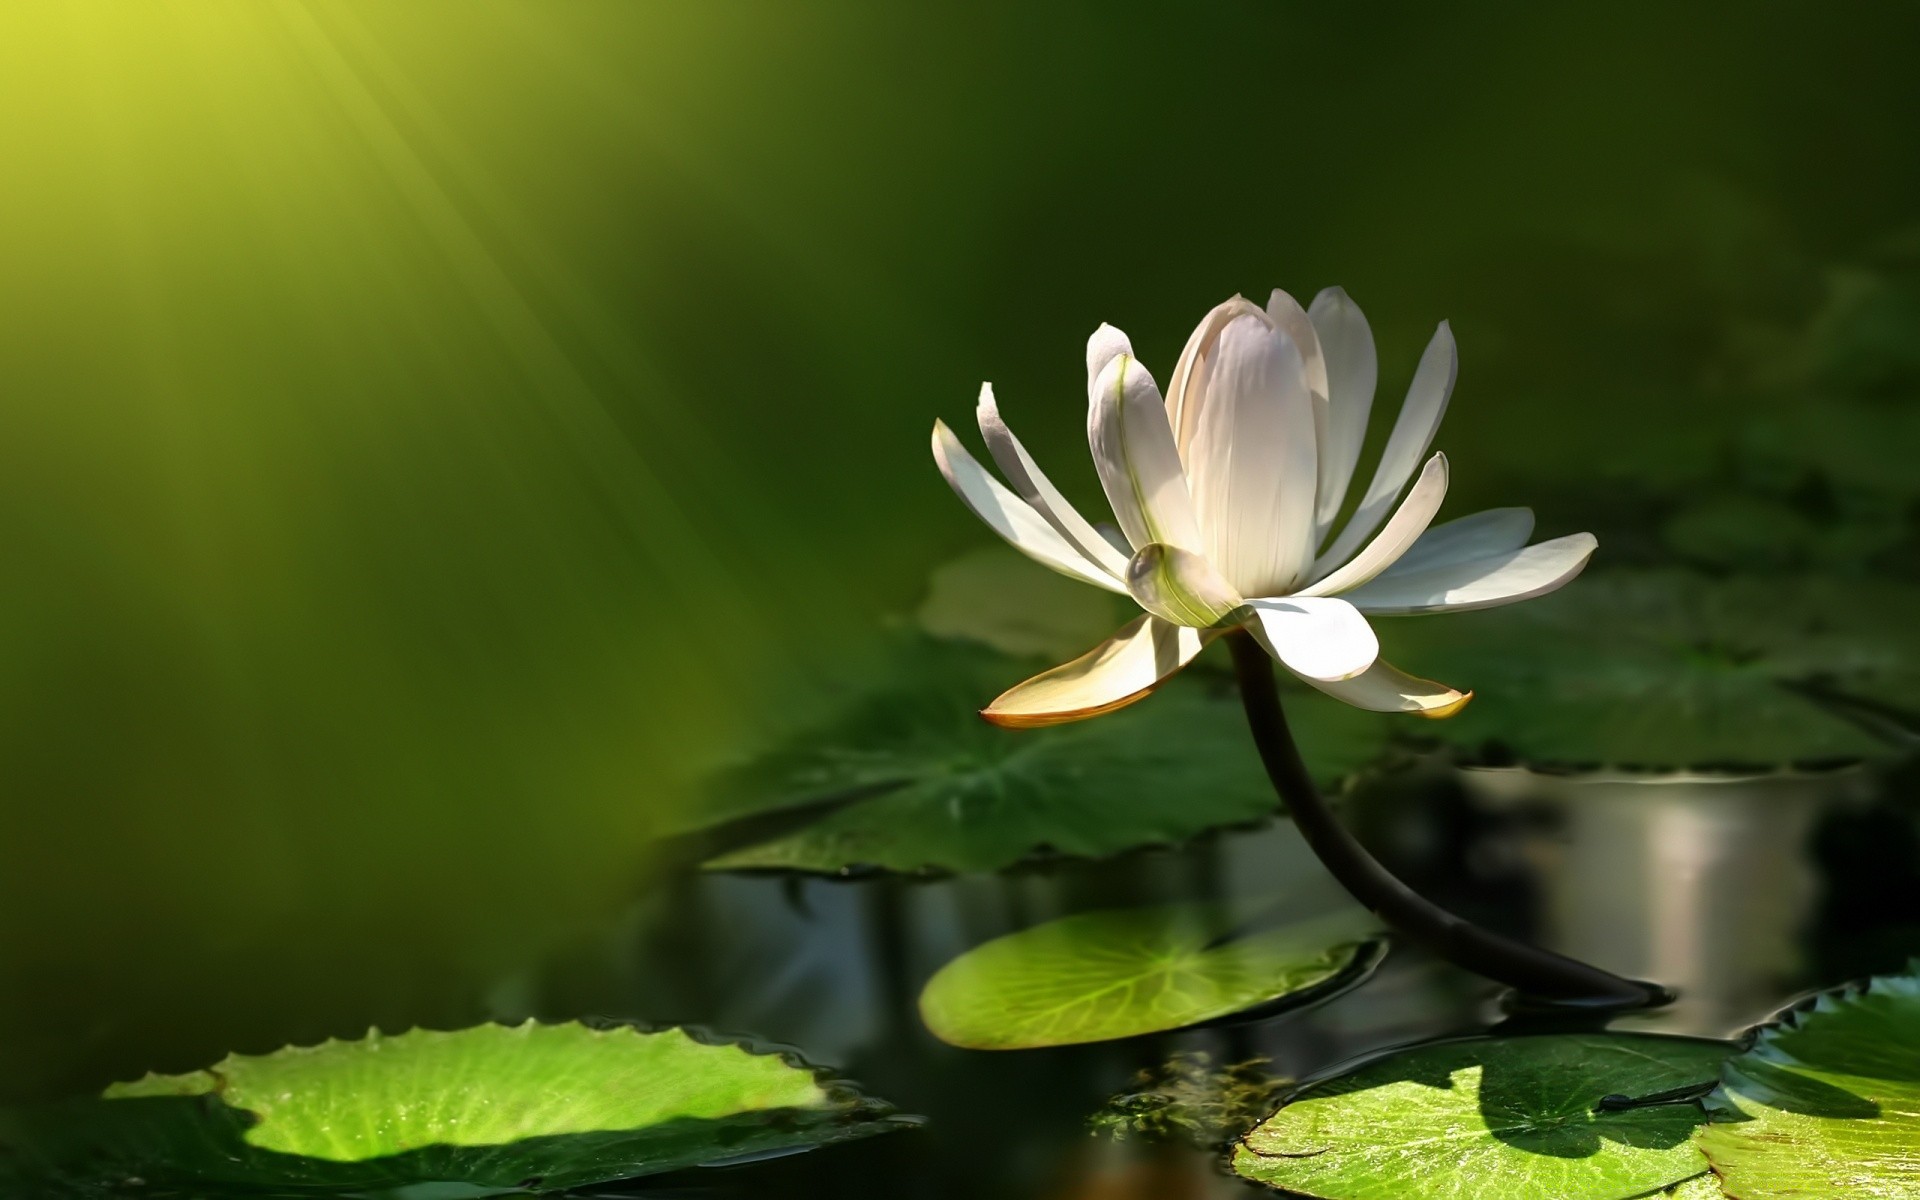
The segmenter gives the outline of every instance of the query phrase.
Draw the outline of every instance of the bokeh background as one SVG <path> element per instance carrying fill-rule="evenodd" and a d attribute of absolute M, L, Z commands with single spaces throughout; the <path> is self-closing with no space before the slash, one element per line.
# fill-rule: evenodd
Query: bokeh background
<path fill-rule="evenodd" d="M 878 617 L 914 604 L 929 568 L 986 536 L 945 491 L 925 452 L 932 418 L 964 423 L 983 378 L 1054 477 L 1084 498 L 1082 342 L 1100 320 L 1120 324 L 1162 376 L 1198 315 L 1230 293 L 1345 285 L 1373 319 L 1390 404 L 1438 318 L 1451 318 L 1462 349 L 1460 388 L 1440 444 L 1456 465 L 1448 512 L 1531 502 L 1549 535 L 1594 527 L 1616 563 L 1683 557 L 1720 572 L 1788 566 L 1912 576 L 1913 383 L 1920 378 L 1919 10 L 1905 4 L 1411 4 L 564 0 L 14 0 L 0 9 L 0 1020 L 0 1092 L 50 1092 L 326 1035 L 474 1018 L 486 986 L 621 909 L 702 766 L 772 721 L 792 680 L 821 676 Z M 1819 450 L 1818 491 L 1767 466 L 1781 445 Z"/>

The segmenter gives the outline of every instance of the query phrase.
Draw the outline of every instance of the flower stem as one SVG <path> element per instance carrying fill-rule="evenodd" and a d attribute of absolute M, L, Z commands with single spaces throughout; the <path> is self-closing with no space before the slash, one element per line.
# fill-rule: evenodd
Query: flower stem
<path fill-rule="evenodd" d="M 1269 657 L 1250 635 L 1238 630 L 1225 638 L 1232 652 L 1238 684 L 1252 734 L 1267 773 L 1309 846 L 1348 892 L 1394 930 L 1458 966 L 1514 988 L 1522 994 L 1560 1004 L 1596 1008 L 1644 1008 L 1670 1002 L 1672 993 L 1656 984 L 1628 980 L 1582 962 L 1511 939 L 1464 920 L 1424 899 L 1383 867 L 1336 818 L 1314 785 L 1287 724 Z"/>

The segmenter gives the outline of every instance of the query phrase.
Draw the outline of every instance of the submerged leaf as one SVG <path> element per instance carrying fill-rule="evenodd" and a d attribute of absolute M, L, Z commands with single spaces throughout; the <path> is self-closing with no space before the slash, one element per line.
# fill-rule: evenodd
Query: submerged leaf
<path fill-rule="evenodd" d="M 1090 1128 L 1119 1140 L 1133 1136 L 1158 1141 L 1181 1140 L 1200 1147 L 1217 1145 L 1239 1136 L 1267 1114 L 1289 1081 L 1274 1074 L 1272 1061 L 1261 1057 L 1218 1066 L 1205 1051 L 1178 1051 L 1163 1064 L 1137 1072 L 1130 1090 L 1111 1097 L 1090 1120 Z"/>
<path fill-rule="evenodd" d="M 1088 913 L 1057 920 L 990 941 L 949 962 L 925 985 L 919 1007 L 927 1027 L 944 1041 L 966 1048 L 1004 1050 L 1104 1041 L 1183 1027 L 1304 993 L 1335 978 L 1358 961 L 1376 924 L 1369 915 L 1351 912 L 1243 934 L 1235 910 L 1223 904 L 1179 904 Z"/>
<path fill-rule="evenodd" d="M 466 1185 L 475 1195 L 518 1190 L 553 1191 L 749 1155 L 796 1150 L 887 1130 L 886 1108 L 781 1057 L 697 1040 L 678 1028 L 656 1031 L 528 1023 L 515 1027 L 485 1025 L 455 1032 L 414 1031 L 229 1058 L 207 1070 L 116 1085 L 94 1100 L 8 1113 L 0 1122 L 0 1181 L 12 1170 L 18 1182 L 140 1180 L 172 1186 L 347 1190 L 394 1189 L 424 1184 Z"/>
<path fill-rule="evenodd" d="M 1830 992 L 1756 1031 L 1751 1047 L 1724 1064 L 1721 1089 L 1707 1100 L 1711 1123 L 1697 1134 L 1697 1142 L 1733 1194 L 1747 1200 L 1819 1196 L 1908 1197 L 1920 1194 L 1920 1019 L 1920 974 L 1875 977 L 1864 989 Z"/>
<path fill-rule="evenodd" d="M 1009 731 L 985 723 L 977 712 L 994 694 L 1034 671 L 1035 664 L 966 643 L 903 636 L 882 679 L 832 720 L 717 781 L 707 808 L 716 815 L 793 808 L 837 795 L 871 793 L 798 832 L 712 860 L 715 868 L 779 868 L 829 873 L 870 866 L 897 871 L 993 871 L 1042 852 L 1095 858 L 1146 845 L 1180 843 L 1210 829 L 1259 821 L 1279 808 L 1247 733 L 1244 716 L 1230 682 L 1192 669 L 1138 704 L 1094 719 L 1047 729 Z M 1381 757 L 1393 717 L 1366 713 L 1314 696 L 1301 699 L 1290 716 L 1309 763 L 1322 780 L 1334 780 Z"/>
<path fill-rule="evenodd" d="M 1705 1115 L 1684 1093 L 1692 1085 L 1710 1085 L 1731 1047 L 1728 1043 L 1651 1035 L 1579 1034 L 1439 1042 L 1400 1051 L 1303 1090 L 1245 1138 L 1232 1157 L 1235 1171 L 1260 1183 L 1325 1200 L 1618 1200 L 1649 1196 L 1703 1174 L 1707 1164 L 1688 1139 Z M 1611 1096 L 1630 1102 L 1603 1104 Z"/>
<path fill-rule="evenodd" d="M 1448 615 L 1442 620 L 1379 621 L 1385 653 L 1395 661 L 1477 693 L 1461 715 L 1422 730 L 1477 757 L 1534 764 L 1600 764 L 1641 767 L 1766 767 L 1865 758 L 1885 749 L 1858 726 L 1809 699 L 1796 685 L 1817 682 L 1865 699 L 1904 699 L 1920 688 L 1920 644 L 1909 614 L 1920 610 L 1920 592 L 1903 585 L 1806 577 L 1715 580 L 1679 571 L 1595 571 L 1554 595 L 1505 608 Z"/>

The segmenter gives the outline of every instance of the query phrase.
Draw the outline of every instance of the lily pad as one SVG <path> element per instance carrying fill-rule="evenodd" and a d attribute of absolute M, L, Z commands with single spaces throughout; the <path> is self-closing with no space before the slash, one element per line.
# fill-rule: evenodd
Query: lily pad
<path fill-rule="evenodd" d="M 1722 1042 L 1650 1035 L 1596 1033 L 1439 1042 L 1395 1053 L 1303 1090 L 1247 1136 L 1233 1152 L 1233 1169 L 1255 1182 L 1325 1200 L 1624 1200 L 1652 1195 L 1697 1178 L 1708 1166 L 1690 1138 L 1706 1118 L 1698 1104 L 1684 1098 L 1662 1101 L 1664 1094 L 1714 1081 L 1732 1045 Z"/>
<path fill-rule="evenodd" d="M 1910 973 L 1873 979 L 1863 988 L 1830 992 L 1757 1031 L 1750 1048 L 1724 1064 L 1721 1089 L 1706 1101 L 1712 1123 L 1698 1132 L 1697 1142 L 1725 1183 L 1727 1191 L 1746 1200 L 1820 1196 L 1901 1197 L 1920 1196 L 1920 1041 L 1920 976 Z"/>
<path fill-rule="evenodd" d="M 427 1185 L 460 1185 L 461 1196 L 554 1191 L 740 1157 L 797 1150 L 885 1131 L 889 1109 L 786 1059 L 733 1044 L 704 1042 L 679 1029 L 656 1031 L 529 1023 L 515 1027 L 486 1025 L 455 1032 L 415 1031 L 225 1059 L 207 1070 L 116 1085 L 94 1100 L 7 1113 L 0 1127 L 0 1178 L 37 1186 L 79 1182 L 172 1187 L 381 1192 Z"/>
<path fill-rule="evenodd" d="M 1920 611 L 1920 590 L 1888 582 L 1804 577 L 1712 579 L 1678 571 L 1597 571 L 1550 596 L 1501 609 L 1378 622 L 1388 657 L 1421 674 L 1476 692 L 1476 699 L 1458 716 L 1422 729 L 1480 761 L 1677 768 L 1765 768 L 1856 760 L 1884 752 L 1884 746 L 1857 725 L 1810 699 L 1794 685 L 1819 683 L 1866 700 L 1907 697 L 1920 682 L 1920 646 L 1910 614 Z"/>
<path fill-rule="evenodd" d="M 1106 1041 L 1184 1027 L 1305 993 L 1332 981 L 1378 947 L 1367 936 L 1378 926 L 1369 914 L 1350 912 L 1234 936 L 1245 911 L 1218 904 L 1183 904 L 1093 912 L 1060 919 L 990 941 L 949 962 L 925 985 L 919 1007 L 928 1029 L 947 1043 L 971 1049 L 1008 1050 Z"/>
<path fill-rule="evenodd" d="M 1254 750 L 1231 681 L 1194 667 L 1145 699 L 1115 713 L 1055 728 L 1010 731 L 987 724 L 977 712 L 992 696 L 1048 664 L 1043 660 L 1014 658 L 974 643 L 903 635 L 881 680 L 829 722 L 717 780 L 705 811 L 732 816 L 759 809 L 790 809 L 846 794 L 872 793 L 795 833 L 716 858 L 707 865 L 724 869 L 782 869 L 837 873 L 873 868 L 901 871 L 994 871 L 1042 853 L 1098 858 L 1145 845 L 1177 844 L 1211 829 L 1267 819 L 1280 807 Z M 1391 718 L 1357 711 L 1316 695 L 1303 698 L 1289 716 L 1318 779 L 1330 783 L 1380 758 L 1388 743 Z"/>

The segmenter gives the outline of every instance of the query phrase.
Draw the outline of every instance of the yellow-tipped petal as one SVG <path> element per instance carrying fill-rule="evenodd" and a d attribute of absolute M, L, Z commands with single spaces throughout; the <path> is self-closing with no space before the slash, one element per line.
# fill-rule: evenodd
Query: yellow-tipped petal
<path fill-rule="evenodd" d="M 1384 660 L 1376 659 L 1368 670 L 1354 678 L 1337 681 L 1318 680 L 1302 676 L 1303 680 L 1328 695 L 1359 708 L 1381 712 L 1404 712 L 1432 719 L 1445 719 L 1461 711 L 1472 698 L 1473 692 L 1462 692 L 1442 684 L 1407 674 Z"/>
<path fill-rule="evenodd" d="M 1009 689 L 981 712 L 987 721 L 1009 728 L 1033 728 L 1076 721 L 1110 712 L 1140 699 L 1187 664 L 1218 631 L 1204 631 L 1179 626 L 1145 614 L 1079 658 L 1049 670 Z"/>

